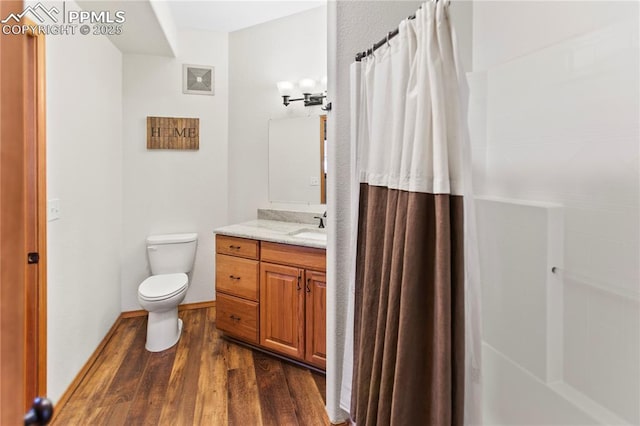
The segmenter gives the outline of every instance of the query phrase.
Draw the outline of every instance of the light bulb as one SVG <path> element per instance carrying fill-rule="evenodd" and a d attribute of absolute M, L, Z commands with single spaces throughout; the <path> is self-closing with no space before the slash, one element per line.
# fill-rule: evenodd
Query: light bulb
<path fill-rule="evenodd" d="M 306 79 L 301 79 L 298 84 L 298 85 L 300 89 L 303 94 L 310 94 L 314 93 L 314 90 L 316 86 L 316 84 L 315 80 L 308 78 L 304 78 Z"/>
<path fill-rule="evenodd" d="M 294 88 L 294 84 L 288 81 L 281 81 L 277 83 L 277 85 L 278 89 L 281 96 L 291 96 Z"/>

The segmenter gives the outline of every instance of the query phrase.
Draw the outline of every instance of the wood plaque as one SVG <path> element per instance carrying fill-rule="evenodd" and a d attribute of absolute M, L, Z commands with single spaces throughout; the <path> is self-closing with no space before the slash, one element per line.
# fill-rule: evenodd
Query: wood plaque
<path fill-rule="evenodd" d="M 147 149 L 167 149 L 190 150 L 199 150 L 199 118 L 156 117 L 147 117 Z"/>

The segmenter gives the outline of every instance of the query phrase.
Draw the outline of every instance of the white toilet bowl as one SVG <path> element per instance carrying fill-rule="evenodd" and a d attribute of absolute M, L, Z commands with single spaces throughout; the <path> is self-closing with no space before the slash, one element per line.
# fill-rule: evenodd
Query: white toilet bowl
<path fill-rule="evenodd" d="M 167 349 L 176 344 L 180 337 L 182 329 L 182 322 L 178 317 L 178 306 L 185 298 L 188 287 L 188 276 L 182 272 L 172 274 L 164 274 L 151 276 L 143 281 L 138 288 L 138 300 L 141 306 L 149 312 L 147 330 L 146 349 L 151 352 L 159 352 Z"/>
<path fill-rule="evenodd" d="M 185 298 L 189 285 L 189 278 L 187 274 L 193 269 L 197 244 L 197 233 L 192 233 L 152 235 L 146 239 L 146 247 L 152 275 L 143 281 L 138 288 L 138 300 L 141 306 L 149 312 L 148 316 L 146 349 L 151 352 L 159 352 L 167 349 L 176 344 L 180 337 L 182 329 L 182 322 L 178 317 L 178 306 Z"/>

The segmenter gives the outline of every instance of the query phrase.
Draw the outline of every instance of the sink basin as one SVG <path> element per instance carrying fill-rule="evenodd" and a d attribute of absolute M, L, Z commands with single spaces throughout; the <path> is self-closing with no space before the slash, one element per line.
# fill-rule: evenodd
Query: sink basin
<path fill-rule="evenodd" d="M 297 238 L 314 240 L 319 241 L 325 241 L 326 243 L 327 237 L 327 233 L 322 231 L 311 229 L 302 229 L 289 234 L 293 237 Z"/>

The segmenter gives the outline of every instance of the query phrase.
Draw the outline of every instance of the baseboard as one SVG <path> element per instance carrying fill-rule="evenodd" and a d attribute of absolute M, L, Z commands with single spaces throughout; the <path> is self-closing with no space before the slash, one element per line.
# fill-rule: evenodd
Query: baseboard
<path fill-rule="evenodd" d="M 199 302 L 184 304 L 178 306 L 178 310 L 181 311 L 195 309 L 199 309 L 212 307 L 216 307 L 216 300 L 213 301 Z M 136 310 L 134 311 L 130 311 L 122 312 L 121 318 L 129 318 L 143 316 L 147 315 L 148 312 L 145 310 Z"/>
<path fill-rule="evenodd" d="M 148 312 L 144 310 L 131 311 L 123 312 L 118 316 L 109 330 L 92 354 L 63 394 L 56 403 L 54 413 L 51 422 L 56 419 L 56 414 L 60 412 L 62 407 L 66 404 L 93 365 L 104 348 L 112 337 L 117 327 L 122 319 L 143 316 L 147 315 Z M 179 306 L 179 311 L 215 307 L 216 301 L 208 301 L 206 302 L 200 302 L 185 304 Z"/>

